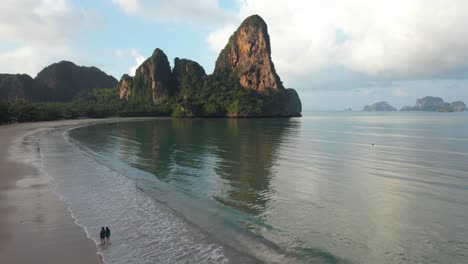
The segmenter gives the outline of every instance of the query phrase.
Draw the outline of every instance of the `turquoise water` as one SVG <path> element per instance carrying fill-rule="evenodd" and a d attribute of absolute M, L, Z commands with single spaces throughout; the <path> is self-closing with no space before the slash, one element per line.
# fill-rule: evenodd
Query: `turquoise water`
<path fill-rule="evenodd" d="M 201 241 L 233 251 L 217 258 L 232 263 L 241 263 L 251 259 L 267 262 L 290 263 L 468 263 L 468 114 L 410 113 L 318 113 L 306 113 L 303 118 L 285 119 L 171 119 L 103 124 L 77 128 L 69 132 L 70 138 L 100 166 L 126 177 L 126 183 L 137 187 L 132 192 L 142 191 L 157 204 L 163 204 L 182 222 L 203 234 Z M 200 258 L 189 262 L 205 263 L 206 259 Z M 155 230 L 160 222 L 155 218 Z"/>

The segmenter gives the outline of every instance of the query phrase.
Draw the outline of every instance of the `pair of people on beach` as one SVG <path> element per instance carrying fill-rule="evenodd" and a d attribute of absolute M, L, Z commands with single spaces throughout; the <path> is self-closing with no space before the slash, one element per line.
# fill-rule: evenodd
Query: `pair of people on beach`
<path fill-rule="evenodd" d="M 101 244 L 110 243 L 110 239 L 111 233 L 110 229 L 107 226 L 106 228 L 102 227 L 100 234 Z"/>

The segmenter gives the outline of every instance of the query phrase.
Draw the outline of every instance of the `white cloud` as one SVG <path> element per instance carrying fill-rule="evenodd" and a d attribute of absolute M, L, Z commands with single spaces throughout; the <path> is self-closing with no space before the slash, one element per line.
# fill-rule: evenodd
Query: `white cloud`
<path fill-rule="evenodd" d="M 65 59 L 70 59 L 71 49 L 65 46 L 56 47 L 53 49 L 47 49 L 42 47 L 30 46 L 24 46 L 6 51 L 0 51 L 0 72 L 11 73 L 25 73 L 34 78 L 37 73 L 48 64 Z"/>
<path fill-rule="evenodd" d="M 32 48 L 27 47 L 23 47 L 6 52 L 0 53 L 0 62 L 11 63 L 10 68 L 14 71 L 11 71 L 16 73 L 31 72 L 36 72 L 37 70 L 34 56 Z M 14 62 L 21 61 L 21 64 L 16 63 Z"/>
<path fill-rule="evenodd" d="M 408 92 L 407 92 L 401 88 L 396 88 L 393 90 L 393 94 L 396 96 L 401 97 L 408 97 Z"/>
<path fill-rule="evenodd" d="M 124 57 L 125 57 L 126 53 L 124 50 L 115 50 L 114 52 L 114 56 L 119 58 Z"/>
<path fill-rule="evenodd" d="M 111 0 L 111 1 L 122 9 L 127 13 L 132 15 L 136 15 L 137 14 L 141 11 L 141 7 L 140 0 Z"/>
<path fill-rule="evenodd" d="M 142 55 L 141 55 L 139 51 L 135 49 L 125 50 L 124 50 L 119 49 L 114 51 L 114 56 L 118 58 L 131 58 L 134 60 L 135 64 L 127 71 L 130 76 L 134 76 L 137 69 L 146 59 L 147 58 Z"/>
<path fill-rule="evenodd" d="M 145 57 L 140 54 L 137 50 L 133 49 L 132 49 L 130 53 L 130 54 L 135 60 L 135 62 L 136 64 L 130 68 L 129 73 L 130 76 L 134 76 L 137 69 L 146 59 Z"/>
<path fill-rule="evenodd" d="M 232 35 L 238 26 L 239 25 L 230 24 L 226 24 L 221 28 L 209 34 L 206 39 L 210 47 L 214 50 L 218 52 L 222 50 L 226 44 L 231 34 Z"/>
<path fill-rule="evenodd" d="M 209 25 L 213 23 L 222 23 L 228 20 L 232 17 L 231 13 L 224 10 L 220 7 L 218 0 L 200 0 L 196 1 L 190 0 L 173 0 L 169 1 L 165 0 L 110 0 L 129 15 L 141 17 L 146 19 L 153 20 L 160 22 L 170 22 Z"/>
<path fill-rule="evenodd" d="M 91 25 L 94 21 L 91 15 L 84 10 L 73 5 L 71 1 L 65 0 L 43 0 L 39 1 L 33 0 L 3 0 L 0 12 L 0 40 L 11 42 L 44 45 L 48 46 L 68 43 L 77 38 L 84 28 L 84 25 Z"/>
<path fill-rule="evenodd" d="M 243 0 L 237 18 L 237 25 L 243 19 L 252 14 L 259 14 L 265 19 L 269 27 L 272 45 L 272 54 L 277 70 L 286 82 L 301 78 L 308 78 L 338 66 L 374 79 L 399 80 L 403 79 L 434 78 L 454 74 L 468 68 L 468 3 L 464 0 L 443 1 L 439 0 L 396 0 L 392 1 L 382 0 L 331 0 L 327 1 L 313 0 L 291 0 L 272 3 L 270 0 Z M 219 51 L 227 42 L 229 36 L 233 31 L 231 21 L 221 26 L 207 37 L 207 42 L 215 51 Z"/>
<path fill-rule="evenodd" d="M 90 13 L 83 9 L 76 7 L 70 0 L 2 0 L 2 8 L 0 8 L 0 42 L 5 45 L 0 48 L 0 72 L 27 73 L 33 76 L 42 68 L 48 64 L 71 56 L 71 46 L 80 36 L 83 31 L 94 23 L 95 19 Z"/>

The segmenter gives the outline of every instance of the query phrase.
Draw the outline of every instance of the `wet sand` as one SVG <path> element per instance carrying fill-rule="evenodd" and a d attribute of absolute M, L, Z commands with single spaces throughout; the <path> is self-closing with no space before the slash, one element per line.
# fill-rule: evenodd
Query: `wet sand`
<path fill-rule="evenodd" d="M 10 159 L 10 150 L 15 140 L 23 138 L 25 134 L 47 129 L 52 129 L 59 126 L 74 126 L 88 123 L 107 122 L 112 122 L 117 119 L 106 119 L 102 120 L 73 120 L 5 125 L 0 126 L 0 263 L 101 263 L 100 257 L 97 253 L 96 243 L 88 238 L 84 230 L 75 223 L 65 203 L 58 198 L 52 189 L 53 180 L 40 172 L 34 165 L 19 161 Z"/>
<path fill-rule="evenodd" d="M 77 121 L 67 121 L 34 123 L 7 125 L 0 126 L 0 263 L 100 263 L 100 257 L 98 256 L 95 242 L 88 238 L 83 230 L 74 223 L 66 204 L 59 199 L 50 186 L 50 179 L 41 174 L 35 166 L 10 159 L 10 149 L 15 139 L 20 138 L 25 134 L 44 128 L 83 122 L 84 120 Z"/>

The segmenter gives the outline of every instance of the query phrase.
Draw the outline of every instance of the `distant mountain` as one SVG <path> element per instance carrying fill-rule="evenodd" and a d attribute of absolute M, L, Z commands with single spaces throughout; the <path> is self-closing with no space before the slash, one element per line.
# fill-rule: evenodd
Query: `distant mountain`
<path fill-rule="evenodd" d="M 383 101 L 381 102 L 375 103 L 371 105 L 366 105 L 363 109 L 363 111 L 396 111 L 398 110 L 387 103 L 388 102 Z"/>
<path fill-rule="evenodd" d="M 452 103 L 448 103 L 444 102 L 442 98 L 429 96 L 427 96 L 416 100 L 416 105 L 412 107 L 408 106 L 403 107 L 400 111 L 426 111 L 449 112 L 462 112 L 466 110 L 466 105 L 461 101 L 457 101 Z"/>
<path fill-rule="evenodd" d="M 267 25 L 263 19 L 256 14 L 247 18 L 233 34 L 217 59 L 213 75 L 206 75 L 204 68 L 194 61 L 176 58 L 172 71 L 166 55 L 162 50 L 156 49 L 151 56 L 138 68 L 134 77 L 123 75 L 119 83 L 119 94 L 122 99 L 137 102 L 150 102 L 157 106 L 169 107 L 174 116 L 185 117 L 201 116 L 236 117 L 285 116 L 300 116 L 302 109 L 301 102 L 297 93 L 294 89 L 285 89 L 275 69 L 271 57 L 270 41 Z"/>
<path fill-rule="evenodd" d="M 113 77 L 107 74 L 95 67 L 78 66 L 71 62 L 67 61 L 60 61 L 62 62 L 55 63 L 45 68 L 39 72 L 35 80 L 39 88 L 44 95 L 40 99 L 40 101 L 55 101 L 64 102 L 71 101 L 74 97 L 80 93 L 85 93 L 97 88 L 108 88 L 117 87 L 118 81 Z"/>
<path fill-rule="evenodd" d="M 0 100 L 5 101 L 20 98 L 33 102 L 66 102 L 70 101 L 77 95 L 81 93 L 85 93 L 97 88 L 108 88 L 117 87 L 118 83 L 116 79 L 95 67 L 90 67 L 78 66 L 71 62 L 65 61 L 53 64 L 45 68 L 33 80 L 28 74 L 0 74 Z"/>

